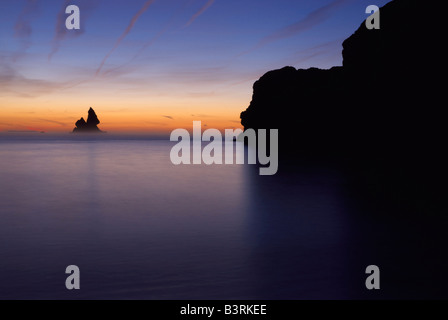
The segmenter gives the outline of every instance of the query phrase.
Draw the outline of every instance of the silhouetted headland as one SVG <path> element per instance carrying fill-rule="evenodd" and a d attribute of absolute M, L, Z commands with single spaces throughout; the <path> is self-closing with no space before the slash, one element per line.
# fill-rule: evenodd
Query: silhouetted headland
<path fill-rule="evenodd" d="M 317 156 L 365 156 L 408 153 L 417 150 L 434 151 L 446 136 L 440 103 L 444 101 L 441 81 L 444 77 L 440 69 L 444 63 L 442 45 L 444 41 L 437 32 L 444 20 L 438 18 L 439 10 L 436 1 L 395 0 L 380 8 L 380 29 L 367 30 L 364 21 L 353 35 L 343 42 L 343 66 L 324 70 L 312 68 L 306 70 L 289 67 L 267 72 L 253 85 L 253 97 L 248 108 L 241 113 L 241 123 L 245 129 L 279 129 L 280 152 L 289 152 Z"/>
<path fill-rule="evenodd" d="M 100 122 L 95 112 L 91 107 L 88 112 L 88 114 L 87 123 L 82 116 L 81 119 L 76 122 L 76 126 L 73 130 L 73 132 L 77 133 L 84 132 L 92 133 L 99 132 L 97 133 L 103 132 L 97 126 Z"/>
<path fill-rule="evenodd" d="M 368 30 L 364 22 L 342 45 L 343 66 L 324 70 L 313 68 L 305 70 L 288 67 L 268 72 L 254 83 L 252 100 L 248 108 L 241 113 L 241 123 L 245 129 L 279 129 L 279 152 L 283 163 L 287 161 L 294 163 L 309 159 L 327 162 L 342 161 L 354 172 L 362 190 L 373 189 L 373 201 L 386 194 L 397 201 L 426 212 L 434 209 L 439 212 L 446 207 L 445 195 L 447 190 L 445 182 L 446 146 L 446 118 L 444 110 L 445 92 L 443 85 L 444 47 L 443 18 L 437 1 L 395 0 L 380 8 L 380 29 Z M 281 162 L 278 170 L 282 170 Z"/>

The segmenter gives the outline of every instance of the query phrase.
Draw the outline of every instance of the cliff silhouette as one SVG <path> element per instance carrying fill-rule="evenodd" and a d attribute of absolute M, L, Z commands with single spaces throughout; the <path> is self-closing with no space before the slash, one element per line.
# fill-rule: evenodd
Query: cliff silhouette
<path fill-rule="evenodd" d="M 440 104 L 443 100 L 441 82 L 445 75 L 441 72 L 443 49 L 443 39 L 440 34 L 442 20 L 437 16 L 440 10 L 435 1 L 395 0 L 380 8 L 380 29 L 367 29 L 363 21 L 353 35 L 343 42 L 343 66 L 324 70 L 312 68 L 306 70 L 289 67 L 267 72 L 253 85 L 253 97 L 248 108 L 241 113 L 241 123 L 245 129 L 252 128 L 279 129 L 280 151 L 286 153 L 290 152 L 315 156 L 359 156 L 392 154 L 396 155 L 421 149 L 432 151 L 446 136 Z"/>
<path fill-rule="evenodd" d="M 279 152 L 283 162 L 296 163 L 310 159 L 319 163 L 338 162 L 349 168 L 360 189 L 366 191 L 373 203 L 382 198 L 393 199 L 393 203 L 404 205 L 411 211 L 446 213 L 446 168 L 447 157 L 444 148 L 447 136 L 445 109 L 444 66 L 445 56 L 442 12 L 435 1 L 395 0 L 380 8 L 380 29 L 366 29 L 365 22 L 342 44 L 343 65 L 326 70 L 312 68 L 305 70 L 288 67 L 268 72 L 254 83 L 252 100 L 248 108 L 241 113 L 241 122 L 245 129 L 279 129 Z M 281 162 L 278 170 L 282 170 Z"/>
<path fill-rule="evenodd" d="M 91 107 L 88 112 L 88 117 L 86 122 L 83 117 L 75 123 L 75 127 L 72 131 L 76 133 L 89 132 L 89 133 L 96 132 L 102 132 L 97 126 L 100 122 L 95 112 Z"/>

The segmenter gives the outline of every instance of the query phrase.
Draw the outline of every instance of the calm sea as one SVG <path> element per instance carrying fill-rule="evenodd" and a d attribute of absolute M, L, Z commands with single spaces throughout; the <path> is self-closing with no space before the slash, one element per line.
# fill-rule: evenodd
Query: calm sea
<path fill-rule="evenodd" d="M 337 166 L 298 163 L 286 165 L 280 157 L 279 172 L 273 176 L 259 176 L 257 165 L 172 165 L 169 156 L 171 141 L 140 139 L 76 139 L 72 138 L 30 139 L 0 139 L 0 299 L 343 299 L 447 297 L 447 221 L 436 216 L 423 219 L 414 215 L 406 219 L 394 217 L 394 208 L 363 196 L 363 188 L 356 184 L 347 172 Z M 365 286 L 367 265 L 379 265 L 381 272 L 381 290 L 369 291 Z M 76 264 L 80 269 L 81 290 L 67 290 L 65 286 L 65 267 Z"/>

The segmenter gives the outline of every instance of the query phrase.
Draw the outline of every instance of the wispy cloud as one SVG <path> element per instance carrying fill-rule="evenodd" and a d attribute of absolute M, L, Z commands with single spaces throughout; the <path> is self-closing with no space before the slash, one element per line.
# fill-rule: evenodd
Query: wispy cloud
<path fill-rule="evenodd" d="M 335 13 L 337 8 L 342 6 L 354 0 L 333 0 L 332 2 L 311 12 L 307 16 L 295 23 L 281 29 L 265 37 L 258 42 L 257 45 L 249 50 L 242 53 L 239 55 L 243 55 L 251 52 L 270 43 L 289 37 L 299 34 L 312 28 L 320 24 L 325 21 L 329 18 Z"/>
<path fill-rule="evenodd" d="M 14 123 L 0 122 L 0 125 L 10 127 L 14 127 L 17 125 Z"/>
<path fill-rule="evenodd" d="M 35 130 L 32 129 L 28 130 L 8 130 L 5 132 L 10 133 L 40 133 L 44 131 L 40 130 Z"/>
<path fill-rule="evenodd" d="M 111 75 L 114 71 L 119 70 L 129 65 L 143 53 L 147 48 L 151 46 L 163 35 L 170 30 L 176 22 L 176 19 L 179 13 L 183 12 L 188 5 L 189 5 L 192 0 L 184 2 L 182 6 L 181 6 L 175 11 L 171 17 L 166 23 L 162 29 L 142 46 L 129 61 L 117 67 L 105 71 L 100 75 L 104 76 L 107 75 Z"/>
<path fill-rule="evenodd" d="M 164 34 L 173 26 L 175 18 L 180 12 L 184 11 L 185 7 L 187 6 L 188 2 L 184 2 L 183 6 L 182 6 L 177 10 L 174 13 L 166 24 L 163 29 L 158 32 L 154 37 L 144 44 L 131 60 L 132 61 L 137 58 L 140 54 L 150 46 L 152 45 Z"/>
<path fill-rule="evenodd" d="M 53 120 L 47 119 L 38 118 L 35 120 L 38 120 L 40 122 L 46 122 L 56 124 L 62 126 L 67 126 L 67 123 L 65 123 Z"/>
<path fill-rule="evenodd" d="M 55 30 L 55 34 L 53 39 L 53 43 L 51 52 L 49 54 L 48 58 L 50 61 L 54 54 L 58 51 L 60 46 L 60 42 L 63 40 L 66 35 L 67 31 L 64 25 L 65 23 L 66 16 L 65 15 L 65 10 L 67 6 L 68 6 L 70 1 L 68 0 L 64 0 L 63 4 L 58 13 L 56 21 Z"/>
<path fill-rule="evenodd" d="M 16 60 L 24 51 L 28 49 L 31 43 L 30 38 L 32 34 L 32 28 L 31 23 L 33 18 L 35 18 L 38 11 L 38 0 L 26 0 L 25 5 L 16 22 L 14 28 L 14 37 L 20 39 L 21 43 L 21 47 L 19 51 L 14 55 L 13 60 Z"/>
<path fill-rule="evenodd" d="M 319 44 L 296 52 L 293 56 L 289 57 L 286 63 L 296 66 L 296 65 L 300 65 L 314 58 L 321 56 L 332 55 L 336 54 L 340 55 L 342 50 L 342 43 L 344 39 L 335 40 Z M 306 66 L 300 66 L 303 67 L 308 67 Z"/>
<path fill-rule="evenodd" d="M 14 36 L 18 38 L 26 38 L 32 35 L 31 19 L 36 13 L 38 4 L 37 0 L 27 0 L 25 5 L 23 9 L 18 18 L 14 27 Z"/>
<path fill-rule="evenodd" d="M 9 59 L 0 56 L 0 89 L 0 96 L 14 96 L 28 98 L 34 98 L 42 95 L 51 93 L 57 90 L 66 89 L 73 86 L 74 81 L 63 82 L 32 78 L 25 76 L 15 69 Z"/>
<path fill-rule="evenodd" d="M 161 36 L 167 32 L 173 23 L 173 17 L 172 17 L 166 26 L 142 46 L 131 59 L 127 62 L 117 67 L 107 70 L 102 73 L 102 76 L 107 75 L 109 75 L 114 72 L 128 66 L 129 65 L 143 53 L 146 49 L 154 44 Z"/>
<path fill-rule="evenodd" d="M 163 117 L 173 120 L 173 117 L 172 116 L 164 115 L 163 116 Z"/>
<path fill-rule="evenodd" d="M 114 46 L 107 54 L 103 59 L 101 63 L 96 72 L 96 75 L 98 75 L 105 63 L 109 57 L 116 49 L 120 44 L 125 37 L 130 33 L 138 19 L 150 6 L 155 0 L 147 0 L 139 11 L 134 15 L 129 24 L 120 37 L 119 37 Z"/>
<path fill-rule="evenodd" d="M 52 47 L 51 51 L 48 56 L 48 59 L 51 60 L 55 53 L 59 51 L 62 42 L 67 36 L 69 34 L 72 36 L 79 36 L 85 32 L 85 26 L 87 19 L 94 8 L 98 6 L 101 0 L 64 0 L 60 9 L 57 15 L 56 23 L 55 28 L 55 33 L 53 38 Z M 68 5 L 76 5 L 82 10 L 80 14 L 81 20 L 81 29 L 77 30 L 70 30 L 70 32 L 66 29 L 65 22 L 68 16 L 65 11 Z"/>
<path fill-rule="evenodd" d="M 150 121 L 144 121 L 143 123 L 147 125 L 154 126 L 154 125 L 157 126 L 166 126 L 168 125 L 164 122 Z"/>
<path fill-rule="evenodd" d="M 203 118 L 213 117 L 213 115 L 201 114 L 191 114 L 192 117 L 196 117 Z"/>
<path fill-rule="evenodd" d="M 190 25 L 201 15 L 213 4 L 215 0 L 209 0 L 194 14 L 186 24 L 185 27 L 189 26 Z"/>
<path fill-rule="evenodd" d="M 215 96 L 217 94 L 213 91 L 209 91 L 211 92 L 191 92 L 187 93 L 187 96 L 193 98 L 202 98 Z"/>

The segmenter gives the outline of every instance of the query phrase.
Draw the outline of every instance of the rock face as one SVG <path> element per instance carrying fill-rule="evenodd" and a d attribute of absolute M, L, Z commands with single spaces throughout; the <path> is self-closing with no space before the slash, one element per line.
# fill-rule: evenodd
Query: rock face
<path fill-rule="evenodd" d="M 280 150 L 313 155 L 359 155 L 400 154 L 417 150 L 434 150 L 446 137 L 444 121 L 440 104 L 444 101 L 442 83 L 444 76 L 441 69 L 444 64 L 442 57 L 445 51 L 442 47 L 444 36 L 440 33 L 443 19 L 435 1 L 396 0 L 380 8 L 380 30 L 368 30 L 363 22 L 356 32 L 343 42 L 343 66 L 324 70 L 314 68 L 303 70 L 287 67 L 267 73 L 254 83 L 252 101 L 247 109 L 241 113 L 241 122 L 245 129 L 252 128 L 279 129 Z"/>
<path fill-rule="evenodd" d="M 79 133 L 80 132 L 102 132 L 97 126 L 100 122 L 95 112 L 91 107 L 88 112 L 88 117 L 86 122 L 83 117 L 79 120 L 76 122 L 75 126 L 76 126 L 73 130 L 73 132 Z"/>
<path fill-rule="evenodd" d="M 318 163 L 337 163 L 352 169 L 351 173 L 360 184 L 358 190 L 371 190 L 372 202 L 383 199 L 407 208 L 404 212 L 438 212 L 445 215 L 448 208 L 446 201 L 448 175 L 446 171 L 447 155 L 445 148 L 447 137 L 446 115 L 445 62 L 446 50 L 443 46 L 446 36 L 443 32 L 445 19 L 436 1 L 395 0 L 380 8 L 380 30 L 368 30 L 364 22 L 343 44 L 343 66 L 324 70 L 314 69 L 300 70 L 290 67 L 268 72 L 255 82 L 252 100 L 248 108 L 241 113 L 241 122 L 245 129 L 252 128 L 279 129 L 279 153 L 283 153 L 281 159 L 296 162 L 309 158 Z"/>

